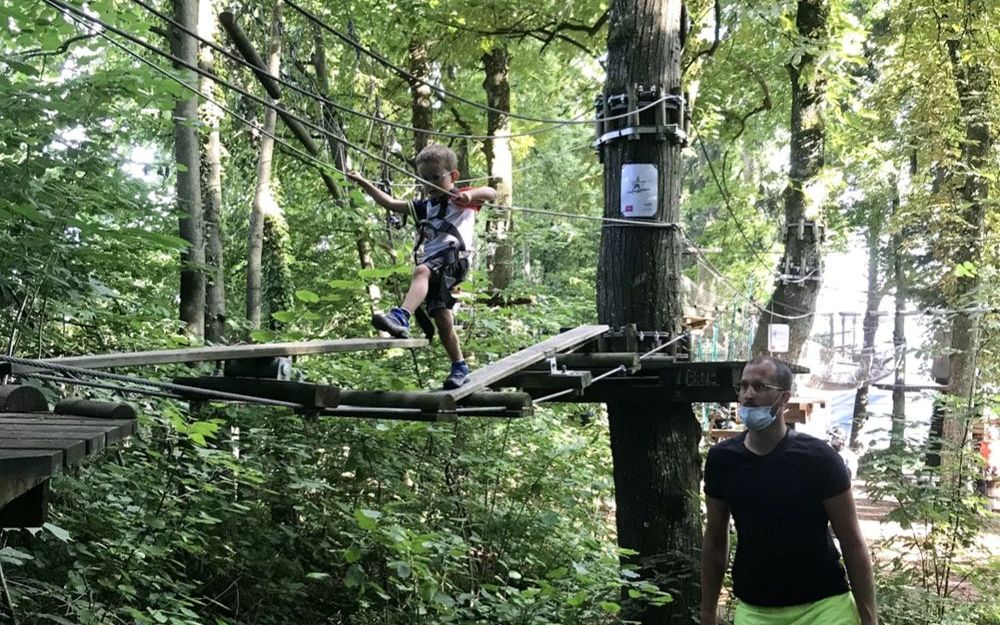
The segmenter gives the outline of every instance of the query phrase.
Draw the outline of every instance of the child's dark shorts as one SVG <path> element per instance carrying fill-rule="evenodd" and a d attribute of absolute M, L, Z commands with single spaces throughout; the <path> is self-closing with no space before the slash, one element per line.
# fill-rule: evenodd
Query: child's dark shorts
<path fill-rule="evenodd" d="M 438 311 L 444 309 L 452 309 L 457 302 L 453 295 L 452 290 L 466 278 L 469 267 L 468 259 L 460 257 L 455 249 L 448 249 L 423 262 L 431 271 L 428 294 L 425 300 L 425 306 L 428 314 L 433 315 Z"/>

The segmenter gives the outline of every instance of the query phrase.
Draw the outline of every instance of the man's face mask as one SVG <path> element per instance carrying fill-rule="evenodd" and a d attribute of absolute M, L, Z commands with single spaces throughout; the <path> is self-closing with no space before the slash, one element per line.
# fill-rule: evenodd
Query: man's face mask
<path fill-rule="evenodd" d="M 772 412 L 773 404 L 770 406 L 751 406 L 739 405 L 739 415 L 741 420 L 750 431 L 759 431 L 767 428 L 775 421 L 776 417 Z"/>

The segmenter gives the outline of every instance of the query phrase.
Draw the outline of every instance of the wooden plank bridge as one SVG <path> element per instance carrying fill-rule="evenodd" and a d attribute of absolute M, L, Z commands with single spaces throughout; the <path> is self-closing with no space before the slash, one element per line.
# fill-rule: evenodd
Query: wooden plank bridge
<path fill-rule="evenodd" d="M 216 346 L 128 353 L 115 353 L 34 360 L 0 359 L 0 371 L 26 378 L 57 373 L 64 377 L 42 377 L 69 384 L 82 383 L 75 376 L 112 374 L 91 373 L 103 369 L 204 362 L 226 362 L 219 375 L 177 377 L 167 386 L 171 395 L 195 402 L 214 401 L 268 402 L 300 413 L 321 416 L 436 421 L 448 421 L 463 417 L 512 418 L 531 414 L 537 401 L 675 403 L 736 401 L 735 387 L 745 362 L 691 362 L 675 345 L 670 353 L 662 352 L 662 333 L 637 333 L 634 328 L 611 331 L 607 325 L 587 325 L 570 329 L 473 371 L 463 386 L 454 390 L 414 391 L 351 390 L 332 385 L 288 380 L 289 361 L 294 357 L 372 350 L 425 347 L 429 342 L 422 339 L 351 339 L 253 345 Z M 0 520 L 8 525 L 24 525 L 43 519 L 49 477 L 135 432 L 136 420 L 128 405 L 76 400 L 63 402 L 52 413 L 36 388 L 11 385 L 0 390 Z"/>

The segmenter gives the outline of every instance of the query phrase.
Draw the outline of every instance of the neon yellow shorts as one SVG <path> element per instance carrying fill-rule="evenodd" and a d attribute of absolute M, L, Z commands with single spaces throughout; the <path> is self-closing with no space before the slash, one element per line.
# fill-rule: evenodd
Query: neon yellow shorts
<path fill-rule="evenodd" d="M 739 602 L 736 608 L 734 625 L 860 625 L 860 618 L 852 594 L 849 592 L 810 603 L 785 607 L 762 607 Z"/>

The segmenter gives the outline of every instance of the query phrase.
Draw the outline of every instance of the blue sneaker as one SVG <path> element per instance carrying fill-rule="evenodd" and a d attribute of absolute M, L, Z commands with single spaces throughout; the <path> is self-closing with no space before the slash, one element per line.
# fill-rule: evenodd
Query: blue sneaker
<path fill-rule="evenodd" d="M 452 363 L 450 374 L 444 381 L 443 388 L 447 390 L 451 390 L 459 388 L 467 381 L 467 377 L 470 373 L 470 369 L 464 361 Z"/>
<path fill-rule="evenodd" d="M 372 324 L 377 329 L 388 333 L 395 338 L 409 338 L 409 322 L 410 314 L 406 309 L 395 307 L 385 314 L 377 314 L 372 316 Z"/>

